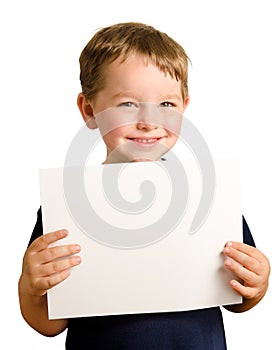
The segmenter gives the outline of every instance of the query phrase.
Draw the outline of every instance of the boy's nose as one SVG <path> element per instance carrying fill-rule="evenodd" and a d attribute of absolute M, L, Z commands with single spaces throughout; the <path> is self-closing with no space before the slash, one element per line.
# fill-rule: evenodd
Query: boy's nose
<path fill-rule="evenodd" d="M 159 112 L 157 108 L 154 104 L 147 103 L 143 103 L 140 109 L 140 113 L 138 114 L 137 127 L 139 130 L 143 130 L 150 131 L 156 129 L 160 127 L 162 121 Z"/>
<path fill-rule="evenodd" d="M 144 121 L 138 121 L 136 125 L 137 129 L 146 131 L 150 131 L 158 128 L 160 126 L 155 124 L 154 124 L 150 122 Z"/>

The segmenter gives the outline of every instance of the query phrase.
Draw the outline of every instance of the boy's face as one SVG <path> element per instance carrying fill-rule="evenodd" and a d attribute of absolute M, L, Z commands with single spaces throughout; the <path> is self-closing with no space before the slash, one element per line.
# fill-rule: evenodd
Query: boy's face
<path fill-rule="evenodd" d="M 188 103 L 188 98 L 184 101 L 182 97 L 181 82 L 162 72 L 151 63 L 146 64 L 142 56 L 132 55 L 123 62 L 119 59 L 110 64 L 104 69 L 105 79 L 105 87 L 95 96 L 94 101 L 91 105 L 97 123 L 107 148 L 107 155 L 105 163 L 114 162 L 117 154 L 126 154 L 126 157 L 116 157 L 125 161 L 136 161 L 159 160 L 161 156 L 174 146 L 177 140 L 181 125 L 181 116 Z M 130 116 L 125 119 L 125 115 Z"/>

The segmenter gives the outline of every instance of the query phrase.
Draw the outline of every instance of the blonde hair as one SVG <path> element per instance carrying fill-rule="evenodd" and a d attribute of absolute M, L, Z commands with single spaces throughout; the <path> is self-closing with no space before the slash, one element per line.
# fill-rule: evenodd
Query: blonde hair
<path fill-rule="evenodd" d="M 182 82 L 182 95 L 184 100 L 188 95 L 188 64 L 190 61 L 183 48 L 175 41 L 166 34 L 150 26 L 142 23 L 128 22 L 126 23 L 121 23 L 100 29 L 95 34 L 85 47 L 80 56 L 80 80 L 83 92 L 87 100 L 93 100 L 95 95 L 104 88 L 104 78 L 103 69 L 118 58 L 127 59 L 130 54 L 139 54 L 152 63 L 163 72 L 168 74 L 173 78 Z"/>

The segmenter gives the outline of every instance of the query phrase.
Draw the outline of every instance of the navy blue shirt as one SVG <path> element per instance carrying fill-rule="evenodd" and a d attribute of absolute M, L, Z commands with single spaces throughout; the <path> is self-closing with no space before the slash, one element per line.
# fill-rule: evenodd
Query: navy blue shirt
<path fill-rule="evenodd" d="M 69 321 L 66 342 L 66 350 L 161 350 L 226 350 L 226 342 L 222 314 L 219 307 L 214 307 L 199 310 L 179 312 L 155 313 L 124 315 L 104 316 L 77 318 L 70 318 Z M 32 234 L 29 244 L 43 233 L 41 209 L 39 209 L 37 215 L 37 221 Z M 251 233 L 244 217 L 243 218 L 243 242 L 255 246 Z"/>

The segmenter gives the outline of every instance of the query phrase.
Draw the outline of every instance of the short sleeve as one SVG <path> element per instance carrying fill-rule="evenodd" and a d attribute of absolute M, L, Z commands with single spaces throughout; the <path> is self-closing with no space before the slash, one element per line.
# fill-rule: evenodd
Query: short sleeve
<path fill-rule="evenodd" d="M 43 230 L 42 217 L 41 207 L 40 207 L 37 212 L 37 220 L 35 225 L 31 236 L 29 241 L 28 246 L 37 238 L 41 236 L 43 234 Z"/>
<path fill-rule="evenodd" d="M 37 212 L 37 220 L 35 225 L 31 236 L 29 241 L 28 246 L 37 238 L 39 237 L 43 234 L 43 230 L 42 217 L 41 207 L 40 207 Z M 248 225 L 244 217 L 245 216 L 242 216 L 243 224 L 243 242 L 247 244 L 255 247 L 255 243 Z"/>
<path fill-rule="evenodd" d="M 251 233 L 248 225 L 244 217 L 245 216 L 242 216 L 243 222 L 243 241 L 244 243 L 249 245 L 255 247 L 255 243 Z"/>

